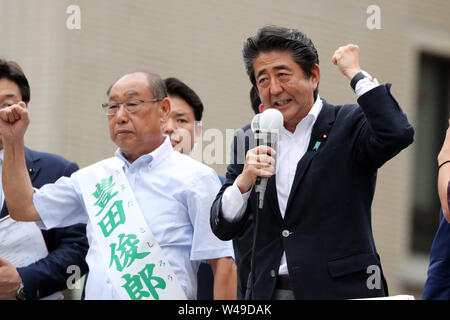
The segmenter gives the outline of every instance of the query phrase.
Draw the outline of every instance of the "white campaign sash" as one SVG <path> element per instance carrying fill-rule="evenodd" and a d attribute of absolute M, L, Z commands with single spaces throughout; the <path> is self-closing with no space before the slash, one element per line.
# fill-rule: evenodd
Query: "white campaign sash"
<path fill-rule="evenodd" d="M 122 299 L 139 300 L 143 299 L 158 300 L 185 300 L 186 296 L 162 250 L 148 227 L 123 170 L 123 161 L 116 157 L 112 157 L 80 170 L 74 174 L 77 178 L 94 232 L 94 236 L 98 241 L 108 275 L 115 289 Z"/>

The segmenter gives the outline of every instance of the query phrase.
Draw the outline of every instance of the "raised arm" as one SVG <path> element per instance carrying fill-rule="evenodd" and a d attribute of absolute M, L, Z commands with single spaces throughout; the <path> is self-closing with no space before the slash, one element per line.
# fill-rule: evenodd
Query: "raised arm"
<path fill-rule="evenodd" d="M 17 104 L 0 110 L 0 133 L 2 137 L 4 152 L 4 158 L 2 166 L 2 184 L 6 202 L 9 209 L 10 215 L 14 220 L 23 221 L 38 221 L 40 218 L 33 204 L 33 195 L 34 191 L 26 167 L 24 148 L 24 135 L 28 126 L 29 122 L 28 112 L 25 103 L 21 102 Z"/>
<path fill-rule="evenodd" d="M 365 76 L 357 82 L 356 80 L 360 78 L 359 53 L 359 47 L 352 44 L 338 48 L 333 56 L 332 61 L 338 67 L 342 74 L 356 82 L 355 87 L 355 91 L 358 95 L 358 103 L 361 108 L 354 111 L 357 116 L 353 118 L 357 120 L 352 127 L 352 134 L 356 134 L 352 152 L 358 163 L 364 166 L 370 166 L 377 169 L 413 142 L 414 130 L 411 124 L 409 123 L 406 115 L 402 110 L 390 91 L 391 84 L 379 85 L 377 80 Z"/>
<path fill-rule="evenodd" d="M 437 158 L 439 168 L 438 177 L 438 191 L 441 205 L 445 219 L 450 223 L 449 197 L 448 192 L 449 192 L 450 172 L 450 126 L 446 132 L 446 136 L 442 147 Z M 449 120 L 449 126 L 450 124 L 450 118 Z"/>

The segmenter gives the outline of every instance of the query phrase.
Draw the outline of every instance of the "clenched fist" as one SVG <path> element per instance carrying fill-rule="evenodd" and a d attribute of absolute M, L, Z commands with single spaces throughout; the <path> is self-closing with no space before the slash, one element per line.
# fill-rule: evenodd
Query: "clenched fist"
<path fill-rule="evenodd" d="M 349 45 L 339 47 L 334 53 L 332 60 L 333 64 L 337 65 L 342 74 L 351 79 L 359 72 L 361 71 L 359 64 L 359 46 L 352 44 L 347 44 Z"/>
<path fill-rule="evenodd" d="M 0 258 L 0 300 L 7 300 L 15 298 L 21 282 L 22 282 L 21 278 L 16 268 L 8 261 Z"/>
<path fill-rule="evenodd" d="M 0 134 L 3 138 L 3 142 L 7 141 L 10 142 L 14 142 L 19 140 L 23 140 L 26 130 L 29 124 L 29 120 L 27 106 L 24 102 L 18 102 L 20 103 L 1 109 L 0 112 Z"/>

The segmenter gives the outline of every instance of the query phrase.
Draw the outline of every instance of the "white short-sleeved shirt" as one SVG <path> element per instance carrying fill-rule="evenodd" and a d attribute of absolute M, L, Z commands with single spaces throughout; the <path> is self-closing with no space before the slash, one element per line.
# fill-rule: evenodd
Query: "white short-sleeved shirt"
<path fill-rule="evenodd" d="M 173 151 L 170 141 L 166 137 L 164 143 L 152 152 L 142 156 L 130 164 L 118 149 L 114 155 L 125 162 L 124 171 L 146 221 L 155 238 L 158 242 L 185 292 L 188 299 L 195 299 L 197 290 L 197 272 L 200 261 L 224 257 L 235 257 L 231 241 L 221 241 L 212 232 L 209 221 L 211 205 L 221 186 L 220 182 L 214 170 L 187 156 Z M 60 178 L 55 184 L 49 184 L 36 191 L 33 198 L 34 204 L 42 220 L 40 226 L 46 229 L 65 226 L 77 223 L 87 223 L 87 235 L 90 247 L 86 257 L 89 268 L 86 290 L 86 299 L 119 299 L 105 270 L 105 265 L 87 213 L 77 179 L 73 176 Z"/>

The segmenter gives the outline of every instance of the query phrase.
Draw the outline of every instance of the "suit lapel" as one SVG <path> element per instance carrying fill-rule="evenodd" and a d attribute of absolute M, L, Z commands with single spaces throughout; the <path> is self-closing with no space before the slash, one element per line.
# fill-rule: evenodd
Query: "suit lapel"
<path fill-rule="evenodd" d="M 33 183 L 37 174 L 40 170 L 40 166 L 37 165 L 38 161 L 40 158 L 34 153 L 29 149 L 25 147 L 25 154 L 26 164 L 27 170 L 29 174 L 31 182 Z M 6 203 L 5 201 L 4 203 L 0 214 L 0 218 L 8 215 L 9 213 Z"/>
<path fill-rule="evenodd" d="M 25 147 L 25 154 L 27 170 L 29 174 L 31 182 L 33 183 L 41 167 L 38 165 L 40 158 L 40 157 L 36 155 L 37 154 L 33 152 L 29 149 Z"/>
<path fill-rule="evenodd" d="M 332 128 L 332 126 L 335 120 L 335 109 L 336 107 L 329 104 L 322 98 L 323 104 L 322 109 L 313 127 L 310 140 L 307 151 L 297 164 L 296 172 L 286 208 L 286 216 L 288 212 L 294 197 L 303 177 L 309 168 L 310 165 L 314 158 L 326 144 L 328 136 Z"/>

